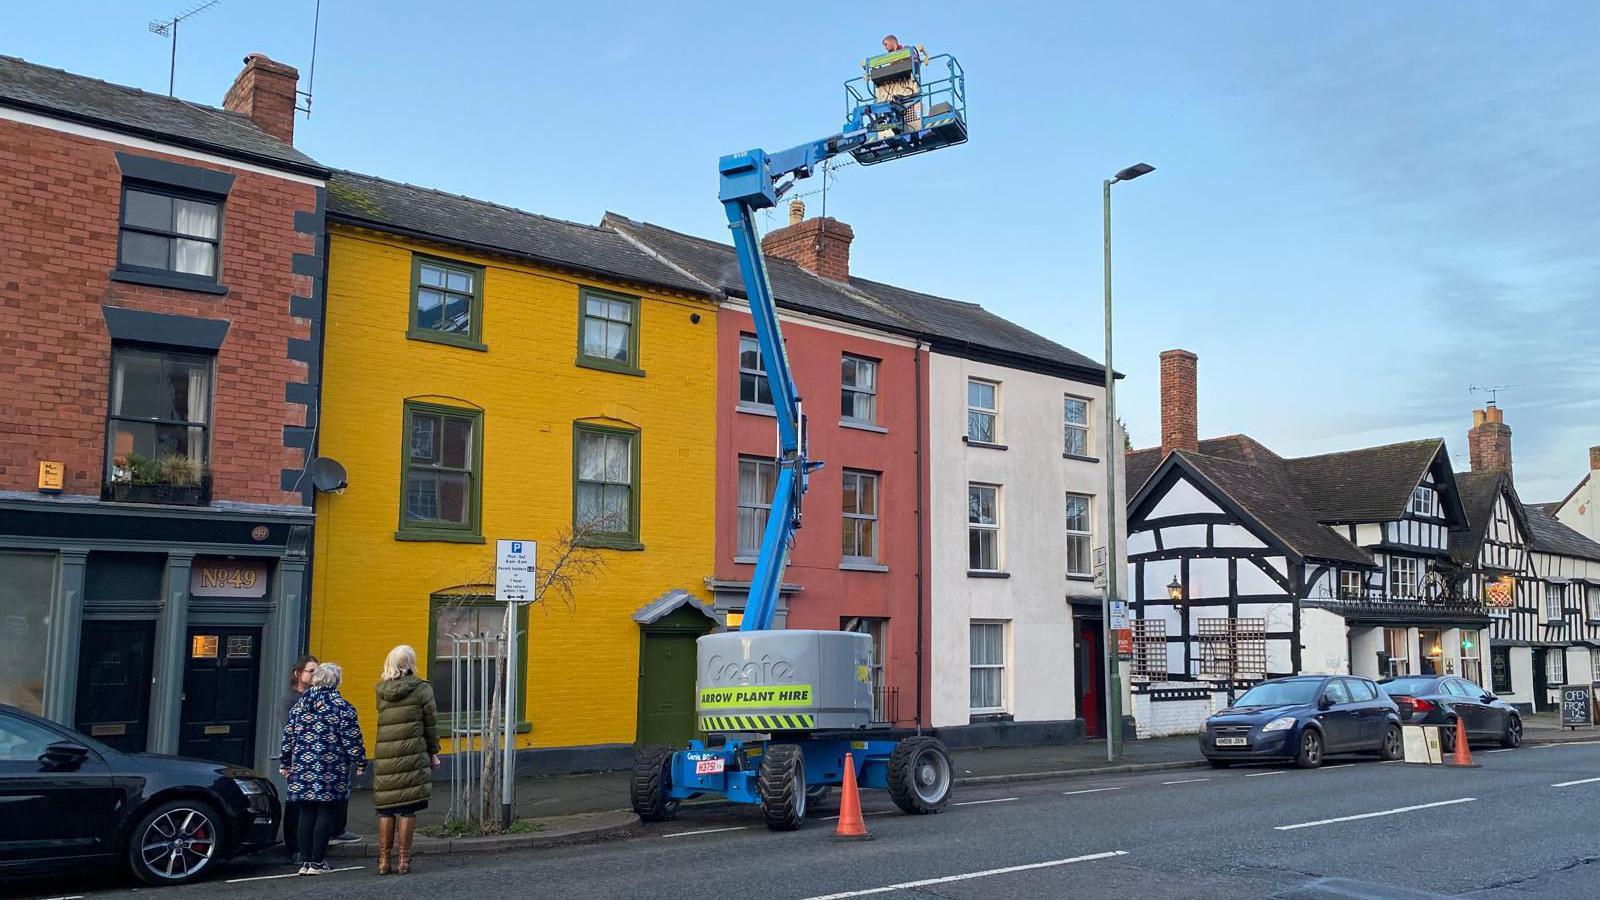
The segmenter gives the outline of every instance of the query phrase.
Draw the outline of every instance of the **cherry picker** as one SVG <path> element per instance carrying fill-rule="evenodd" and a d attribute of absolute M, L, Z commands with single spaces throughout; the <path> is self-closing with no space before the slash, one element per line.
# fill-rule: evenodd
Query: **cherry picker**
<path fill-rule="evenodd" d="M 949 54 L 926 58 L 916 50 L 904 49 L 863 60 L 863 75 L 846 83 L 846 120 L 839 133 L 776 153 L 754 149 L 720 158 L 720 197 L 732 235 L 777 419 L 777 481 L 740 630 L 705 635 L 697 640 L 697 718 L 706 740 L 691 740 L 689 748 L 646 747 L 637 754 L 631 782 L 632 809 L 646 822 L 672 819 L 682 800 L 708 794 L 761 806 L 769 828 L 792 831 L 803 826 L 807 804 L 842 782 L 848 752 L 860 785 L 888 790 L 898 807 L 913 814 L 938 813 L 949 801 L 954 772 L 947 748 L 933 736 L 872 726 L 871 644 L 868 635 L 844 631 L 772 630 L 772 619 L 810 476 L 822 463 L 809 457 L 801 396 L 793 379 L 752 214 L 773 206 L 793 186 L 831 158 L 847 153 L 864 166 L 966 142 L 967 134 L 964 72 Z"/>

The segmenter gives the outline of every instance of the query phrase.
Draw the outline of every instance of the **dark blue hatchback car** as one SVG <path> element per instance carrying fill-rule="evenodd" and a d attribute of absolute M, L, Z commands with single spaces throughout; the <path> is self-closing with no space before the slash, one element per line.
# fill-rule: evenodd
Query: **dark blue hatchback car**
<path fill-rule="evenodd" d="M 1292 760 L 1302 768 L 1317 768 L 1330 753 L 1374 753 L 1386 760 L 1401 759 L 1403 749 L 1399 710 L 1395 702 L 1370 679 L 1348 676 L 1298 676 L 1265 681 L 1249 689 L 1228 708 L 1210 717 L 1200 738 L 1201 752 L 1214 767 L 1223 768 L 1237 762 Z"/>

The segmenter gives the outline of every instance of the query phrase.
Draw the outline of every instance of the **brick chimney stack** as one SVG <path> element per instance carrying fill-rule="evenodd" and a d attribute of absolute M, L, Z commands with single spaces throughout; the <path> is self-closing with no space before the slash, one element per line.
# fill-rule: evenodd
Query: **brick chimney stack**
<path fill-rule="evenodd" d="M 829 217 L 804 219 L 804 203 L 797 199 L 791 202 L 789 209 L 790 224 L 767 234 L 760 243 L 765 254 L 790 260 L 807 270 L 824 278 L 842 282 L 849 279 L 849 251 L 853 238 L 853 229 L 847 224 Z"/>
<path fill-rule="evenodd" d="M 1595 446 L 1590 448 L 1589 453 L 1589 465 L 1591 471 L 1600 471 L 1600 446 Z"/>
<path fill-rule="evenodd" d="M 1473 410 L 1474 426 L 1468 431 L 1468 438 L 1471 468 L 1474 473 L 1499 472 L 1512 473 L 1511 429 L 1503 422 L 1503 411 L 1492 400 L 1482 409 Z"/>
<path fill-rule="evenodd" d="M 274 61 L 260 53 L 252 53 L 244 58 L 245 65 L 226 94 L 223 104 L 225 109 L 246 115 L 266 132 L 288 144 L 293 144 L 294 122 L 298 71 L 293 67 Z"/>
<path fill-rule="evenodd" d="M 1163 456 L 1174 450 L 1198 452 L 1197 409 L 1197 355 L 1187 350 L 1173 349 L 1160 353 L 1161 429 L 1161 447 Z"/>

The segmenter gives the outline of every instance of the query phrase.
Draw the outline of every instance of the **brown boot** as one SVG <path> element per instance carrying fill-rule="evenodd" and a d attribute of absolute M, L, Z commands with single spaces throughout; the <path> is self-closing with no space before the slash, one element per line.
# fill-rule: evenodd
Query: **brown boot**
<path fill-rule="evenodd" d="M 395 836 L 395 816 L 378 816 L 378 841 L 377 874 L 381 875 L 390 874 L 390 858 Z"/>
<path fill-rule="evenodd" d="M 397 817 L 396 829 L 397 873 L 402 875 L 409 874 L 413 838 L 415 831 L 416 820 L 414 815 Z"/>

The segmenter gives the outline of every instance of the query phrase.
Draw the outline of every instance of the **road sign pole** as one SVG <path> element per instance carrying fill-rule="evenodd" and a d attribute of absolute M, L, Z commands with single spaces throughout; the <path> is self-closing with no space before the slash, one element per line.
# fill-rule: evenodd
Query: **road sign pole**
<path fill-rule="evenodd" d="M 533 541 L 503 540 L 496 541 L 496 600 L 505 604 L 506 616 L 504 631 L 506 643 L 504 683 L 504 738 L 501 775 L 501 827 L 508 830 L 513 820 L 515 792 L 515 738 L 518 702 L 520 692 L 519 661 L 518 606 L 535 600 L 537 544 Z"/>

